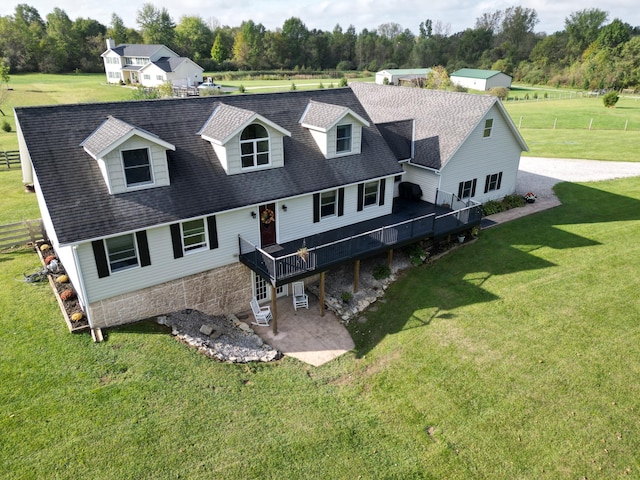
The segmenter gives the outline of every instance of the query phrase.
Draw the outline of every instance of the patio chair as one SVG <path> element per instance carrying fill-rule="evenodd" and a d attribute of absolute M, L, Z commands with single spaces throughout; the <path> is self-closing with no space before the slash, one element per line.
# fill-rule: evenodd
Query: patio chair
<path fill-rule="evenodd" d="M 295 311 L 299 307 L 304 307 L 309 308 L 308 303 L 308 296 L 304 290 L 304 282 L 295 282 L 292 284 L 293 290 L 293 304 Z"/>
<path fill-rule="evenodd" d="M 269 322 L 272 320 L 272 315 L 270 309 L 270 307 L 266 306 L 261 307 L 258 303 L 257 298 L 253 297 L 250 303 L 251 307 L 255 320 L 252 324 L 262 326 L 269 326 Z"/>

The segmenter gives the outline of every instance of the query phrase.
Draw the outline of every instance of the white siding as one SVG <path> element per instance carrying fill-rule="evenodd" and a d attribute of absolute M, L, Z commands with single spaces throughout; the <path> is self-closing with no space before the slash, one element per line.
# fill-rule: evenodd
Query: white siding
<path fill-rule="evenodd" d="M 466 77 L 452 76 L 450 79 L 452 83 L 459 85 L 463 87 L 482 91 L 486 90 L 486 80 L 483 79 Z"/>
<path fill-rule="evenodd" d="M 402 180 L 420 185 L 423 195 L 421 200 L 432 203 L 435 203 L 436 199 L 436 194 L 440 186 L 441 176 L 434 171 L 405 163 L 403 166 L 405 170 L 405 173 Z"/>
<path fill-rule="evenodd" d="M 216 215 L 216 221 L 219 248 L 190 253 L 181 258 L 174 259 L 169 225 L 147 229 L 147 236 L 151 261 L 151 265 L 112 273 L 109 277 L 98 278 L 97 269 L 91 243 L 83 243 L 78 248 L 78 254 L 85 281 L 89 303 L 127 293 L 219 267 L 238 262 L 239 247 L 238 235 L 254 243 L 259 243 L 259 228 L 258 219 L 253 219 L 250 214 L 252 209 L 248 208 L 243 210 Z"/>
<path fill-rule="evenodd" d="M 202 75 L 203 69 L 190 60 L 185 60 L 178 66 L 176 70 L 167 74 L 168 80 L 172 82 L 173 85 L 178 86 L 191 86 L 198 85 L 203 79 Z"/>
<path fill-rule="evenodd" d="M 385 201 L 383 206 L 371 206 L 357 212 L 358 198 L 358 188 L 356 184 L 345 188 L 344 203 L 344 216 L 338 216 L 327 217 L 314 224 L 313 195 L 304 196 L 282 202 L 287 205 L 286 213 L 280 208 L 277 214 L 278 236 L 277 243 L 284 243 L 298 239 L 307 238 L 322 232 L 342 227 L 391 213 L 393 201 L 393 177 L 387 177 L 385 188 Z"/>
<path fill-rule="evenodd" d="M 149 64 L 142 69 L 139 74 L 139 81 L 143 86 L 150 87 L 157 87 L 165 83 L 168 79 L 168 75 L 165 71 L 153 64 Z M 149 75 L 151 77 L 149 79 L 145 79 L 145 75 Z M 161 80 L 157 78 L 159 76 L 163 78 Z"/>
<path fill-rule="evenodd" d="M 114 52 L 110 51 L 112 52 L 107 53 L 103 58 L 107 83 L 119 83 L 122 78 L 121 70 L 122 62 L 121 57 Z M 118 61 L 115 63 L 108 63 L 107 57 L 111 60 L 115 59 Z"/>
<path fill-rule="evenodd" d="M 326 158 L 333 158 L 357 154 L 361 154 L 362 130 L 362 124 L 351 115 L 346 115 L 338 124 L 330 129 L 326 133 L 316 130 L 308 129 L 313 138 L 321 151 Z M 337 139 L 337 126 L 351 124 L 352 128 L 351 151 L 344 153 L 336 153 Z"/>
<path fill-rule="evenodd" d="M 521 152 L 521 147 L 514 136 L 498 107 L 494 106 L 480 122 L 451 160 L 446 164 L 442 171 L 442 177 L 441 190 L 457 195 L 459 183 L 463 181 L 477 179 L 476 195 L 472 199 L 482 202 L 503 197 L 515 191 L 515 184 Z M 484 193 L 484 189 L 486 176 L 499 172 L 503 174 L 500 189 Z M 493 118 L 491 137 L 483 138 L 485 122 L 488 118 Z"/>

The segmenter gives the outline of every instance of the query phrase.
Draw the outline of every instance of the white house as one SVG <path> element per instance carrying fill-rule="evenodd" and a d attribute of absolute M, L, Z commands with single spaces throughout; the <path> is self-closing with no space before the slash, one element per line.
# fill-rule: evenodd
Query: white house
<path fill-rule="evenodd" d="M 179 56 L 169 48 L 163 45 L 129 44 L 121 44 L 117 46 L 112 39 L 107 39 L 107 50 L 101 55 L 104 60 L 107 83 L 118 83 L 123 82 L 150 87 L 154 87 L 170 81 L 174 86 L 195 86 L 202 82 L 204 69 L 188 58 Z"/>
<path fill-rule="evenodd" d="M 451 83 L 467 88 L 477 90 L 486 91 L 496 87 L 502 87 L 511 88 L 512 77 L 499 71 L 493 70 L 487 70 L 463 68 L 454 72 L 450 76 Z"/>
<path fill-rule="evenodd" d="M 348 88 L 251 95 L 15 108 L 24 182 L 34 184 L 47 235 L 67 272 L 91 327 L 97 329 L 189 308 L 213 315 L 246 310 L 251 298 L 274 301 L 292 281 L 308 279 L 331 268 L 427 238 L 439 238 L 469 229 L 481 222 L 480 201 L 513 192 L 520 151 L 527 148 L 499 101 L 491 97 L 354 83 Z"/>
<path fill-rule="evenodd" d="M 431 69 L 429 68 L 419 68 L 417 69 L 388 69 L 377 72 L 375 78 L 375 83 L 381 85 L 385 84 L 394 85 L 399 85 L 403 83 L 409 83 L 417 79 L 426 80 Z"/>

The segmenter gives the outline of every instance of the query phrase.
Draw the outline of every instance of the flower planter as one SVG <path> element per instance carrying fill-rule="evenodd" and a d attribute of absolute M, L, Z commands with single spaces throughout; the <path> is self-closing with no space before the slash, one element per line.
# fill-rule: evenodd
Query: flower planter
<path fill-rule="evenodd" d="M 527 201 L 525 202 L 531 204 L 535 203 L 536 199 L 534 198 L 528 198 L 524 200 Z"/>

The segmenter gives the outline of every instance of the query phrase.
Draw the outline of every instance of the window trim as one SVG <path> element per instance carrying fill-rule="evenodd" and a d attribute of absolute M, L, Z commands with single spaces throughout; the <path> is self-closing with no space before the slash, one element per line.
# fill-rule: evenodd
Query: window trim
<path fill-rule="evenodd" d="M 496 191 L 501 189 L 502 172 L 497 172 L 499 173 L 490 174 L 486 176 L 484 193 L 487 193 L 491 191 Z M 491 187 L 493 183 L 493 188 Z"/>
<path fill-rule="evenodd" d="M 493 126 L 494 123 L 493 118 L 486 118 L 485 121 L 483 133 L 483 138 L 491 138 L 492 134 Z"/>
<path fill-rule="evenodd" d="M 140 254 L 138 245 L 137 236 L 132 233 L 120 235 L 103 239 L 104 245 L 107 265 L 109 270 L 109 274 L 117 273 L 141 267 Z M 109 248 L 109 240 L 119 239 L 123 237 L 131 237 L 133 241 L 133 251 L 134 255 L 128 258 L 135 258 L 136 262 L 135 264 L 128 265 L 114 269 L 113 267 L 113 263 L 117 263 L 111 260 L 112 253 Z"/>
<path fill-rule="evenodd" d="M 254 122 L 245 127 L 239 135 L 239 144 L 240 166 L 243 171 L 263 168 L 271 166 L 271 136 L 268 128 L 260 123 Z M 259 137 L 242 140 L 242 136 L 247 129 L 254 125 L 256 125 L 264 129 L 267 137 Z M 250 155 L 253 160 L 253 165 L 244 167 L 242 160 Z M 252 145 L 252 150 L 251 154 L 243 154 L 242 147 L 244 144 Z M 266 141 L 267 147 L 266 151 L 262 152 L 258 152 L 258 143 Z M 267 154 L 267 163 L 259 164 L 258 161 L 258 155 L 262 155 Z"/>
<path fill-rule="evenodd" d="M 466 198 L 471 198 L 475 196 L 477 183 L 477 179 L 475 178 L 471 180 L 462 181 L 459 183 L 458 196 L 459 200 L 462 200 Z M 470 194 L 467 196 L 463 194 L 468 190 Z"/>
<path fill-rule="evenodd" d="M 188 255 L 206 250 L 209 250 L 209 243 L 207 223 L 205 217 L 201 217 L 193 219 L 184 221 L 179 223 L 180 231 L 180 236 L 182 247 L 183 255 Z M 194 222 L 197 221 L 202 221 L 202 233 L 197 235 L 203 235 L 204 239 L 198 246 L 187 246 L 186 242 L 186 238 L 184 224 L 190 222 Z"/>
<path fill-rule="evenodd" d="M 348 123 L 346 124 L 341 124 L 336 126 L 336 155 L 345 155 L 353 152 L 353 124 Z M 343 142 L 348 141 L 348 148 L 340 150 L 339 147 L 341 141 Z M 340 130 L 347 128 L 348 126 L 348 136 L 340 136 Z"/>
<path fill-rule="evenodd" d="M 364 182 L 363 186 L 363 190 L 362 205 L 364 209 L 374 206 L 378 206 L 379 202 L 380 188 L 380 180 L 373 180 L 375 181 Z M 367 193 L 367 185 L 371 185 L 376 183 L 375 190 L 375 197 L 373 202 L 369 203 L 366 202 L 367 196 L 374 195 L 371 192 Z"/>
<path fill-rule="evenodd" d="M 128 190 L 147 187 L 147 186 L 155 184 L 153 164 L 151 153 L 151 149 L 147 146 L 148 147 L 136 148 L 132 148 L 120 150 L 121 167 L 122 167 L 123 176 L 125 187 Z M 125 153 L 132 151 L 137 151 L 140 150 L 146 150 L 147 154 L 147 166 L 148 166 L 150 181 L 140 182 L 129 184 L 127 177 L 127 169 L 132 167 L 126 167 L 125 162 Z M 139 168 L 140 166 L 135 167 Z"/>
<path fill-rule="evenodd" d="M 321 220 L 337 216 L 338 214 L 338 189 L 335 190 L 331 190 L 320 193 L 319 214 L 320 221 Z M 323 214 L 323 208 L 329 205 L 333 205 L 333 212 L 329 214 Z M 329 203 L 323 203 L 323 198 L 329 194 L 333 194 L 333 201 Z"/>

